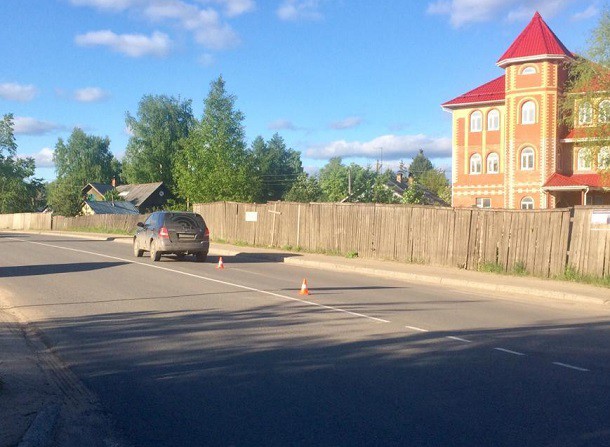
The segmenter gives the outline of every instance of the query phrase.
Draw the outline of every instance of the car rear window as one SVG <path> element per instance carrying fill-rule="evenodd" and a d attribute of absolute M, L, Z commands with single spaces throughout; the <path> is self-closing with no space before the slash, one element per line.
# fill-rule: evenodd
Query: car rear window
<path fill-rule="evenodd" d="M 198 214 L 167 213 L 165 216 L 165 226 L 170 230 L 184 230 L 205 229 L 205 224 L 203 218 Z"/>

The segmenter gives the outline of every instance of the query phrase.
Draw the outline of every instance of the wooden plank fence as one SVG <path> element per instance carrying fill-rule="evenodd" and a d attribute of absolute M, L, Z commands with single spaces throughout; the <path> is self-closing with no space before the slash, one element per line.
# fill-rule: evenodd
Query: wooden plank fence
<path fill-rule="evenodd" d="M 280 202 L 264 204 L 251 204 L 228 202 L 195 204 L 194 210 L 203 215 L 211 230 L 212 237 L 229 242 L 242 242 L 262 246 L 302 248 L 306 250 L 344 254 L 357 253 L 359 257 L 365 257 L 473 269 L 488 264 L 505 271 L 519 270 L 543 277 L 550 277 L 564 273 L 567 265 L 579 273 L 603 276 L 610 275 L 610 227 L 605 231 L 593 231 L 590 227 L 591 207 L 550 210 L 503 210 L 439 208 L 407 205 L 314 203 L 309 204 Z M 257 221 L 245 221 L 246 212 L 257 213 Z"/>
<path fill-rule="evenodd" d="M 572 209 L 542 210 L 503 210 L 438 208 L 410 205 L 313 203 L 272 202 L 264 204 L 218 202 L 194 205 L 194 211 L 202 214 L 208 224 L 213 239 L 282 248 L 301 248 L 308 251 L 341 254 L 356 254 L 360 257 L 456 267 L 475 270 L 487 264 L 506 271 L 521 270 L 542 277 L 560 275 L 568 268 L 578 273 L 601 277 L 610 275 L 610 225 L 592 225 L 592 215 L 597 212 L 595 207 L 576 207 Z M 0 214 L 0 229 L 29 230 L 71 230 L 100 229 L 133 232 L 137 222 L 146 220 L 147 215 L 97 215 L 68 218 L 46 214 Z M 252 213 L 256 213 L 256 221 L 246 220 Z"/>

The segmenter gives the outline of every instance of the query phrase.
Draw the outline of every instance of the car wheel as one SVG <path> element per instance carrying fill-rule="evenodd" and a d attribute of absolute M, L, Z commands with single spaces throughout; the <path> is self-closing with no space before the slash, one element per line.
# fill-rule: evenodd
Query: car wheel
<path fill-rule="evenodd" d="M 160 260 L 161 256 L 161 253 L 158 252 L 158 248 L 156 242 L 152 242 L 151 247 L 150 254 L 151 260 L 155 262 Z"/>
<path fill-rule="evenodd" d="M 136 239 L 134 237 L 133 246 L 133 250 L 134 256 L 138 257 L 142 257 L 143 255 L 144 250 L 139 249 L 139 247 Z"/>
<path fill-rule="evenodd" d="M 195 253 L 195 258 L 196 262 L 205 262 L 207 259 L 207 253 L 203 252 L 199 252 Z"/>

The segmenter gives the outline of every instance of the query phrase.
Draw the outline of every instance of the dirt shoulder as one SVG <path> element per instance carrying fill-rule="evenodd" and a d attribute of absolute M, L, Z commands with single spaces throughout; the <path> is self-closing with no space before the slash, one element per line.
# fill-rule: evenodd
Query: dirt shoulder
<path fill-rule="evenodd" d="M 85 445 L 93 447 L 126 447 L 130 444 L 120 435 L 112 418 L 103 412 L 97 399 L 70 370 L 44 341 L 32 323 L 28 322 L 12 307 L 9 292 L 0 288 L 0 377 L 2 384 L 0 391 L 0 447 L 51 445 L 59 447 L 80 447 Z"/>

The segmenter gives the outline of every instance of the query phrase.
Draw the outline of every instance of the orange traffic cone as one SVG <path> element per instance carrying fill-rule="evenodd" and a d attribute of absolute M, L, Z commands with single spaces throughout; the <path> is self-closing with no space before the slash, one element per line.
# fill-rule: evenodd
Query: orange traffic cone
<path fill-rule="evenodd" d="M 307 281 L 304 277 L 302 284 L 299 294 L 302 295 L 310 295 L 307 284 Z"/>
<path fill-rule="evenodd" d="M 218 265 L 217 265 L 216 269 L 224 269 L 224 265 L 222 257 L 219 257 Z"/>

